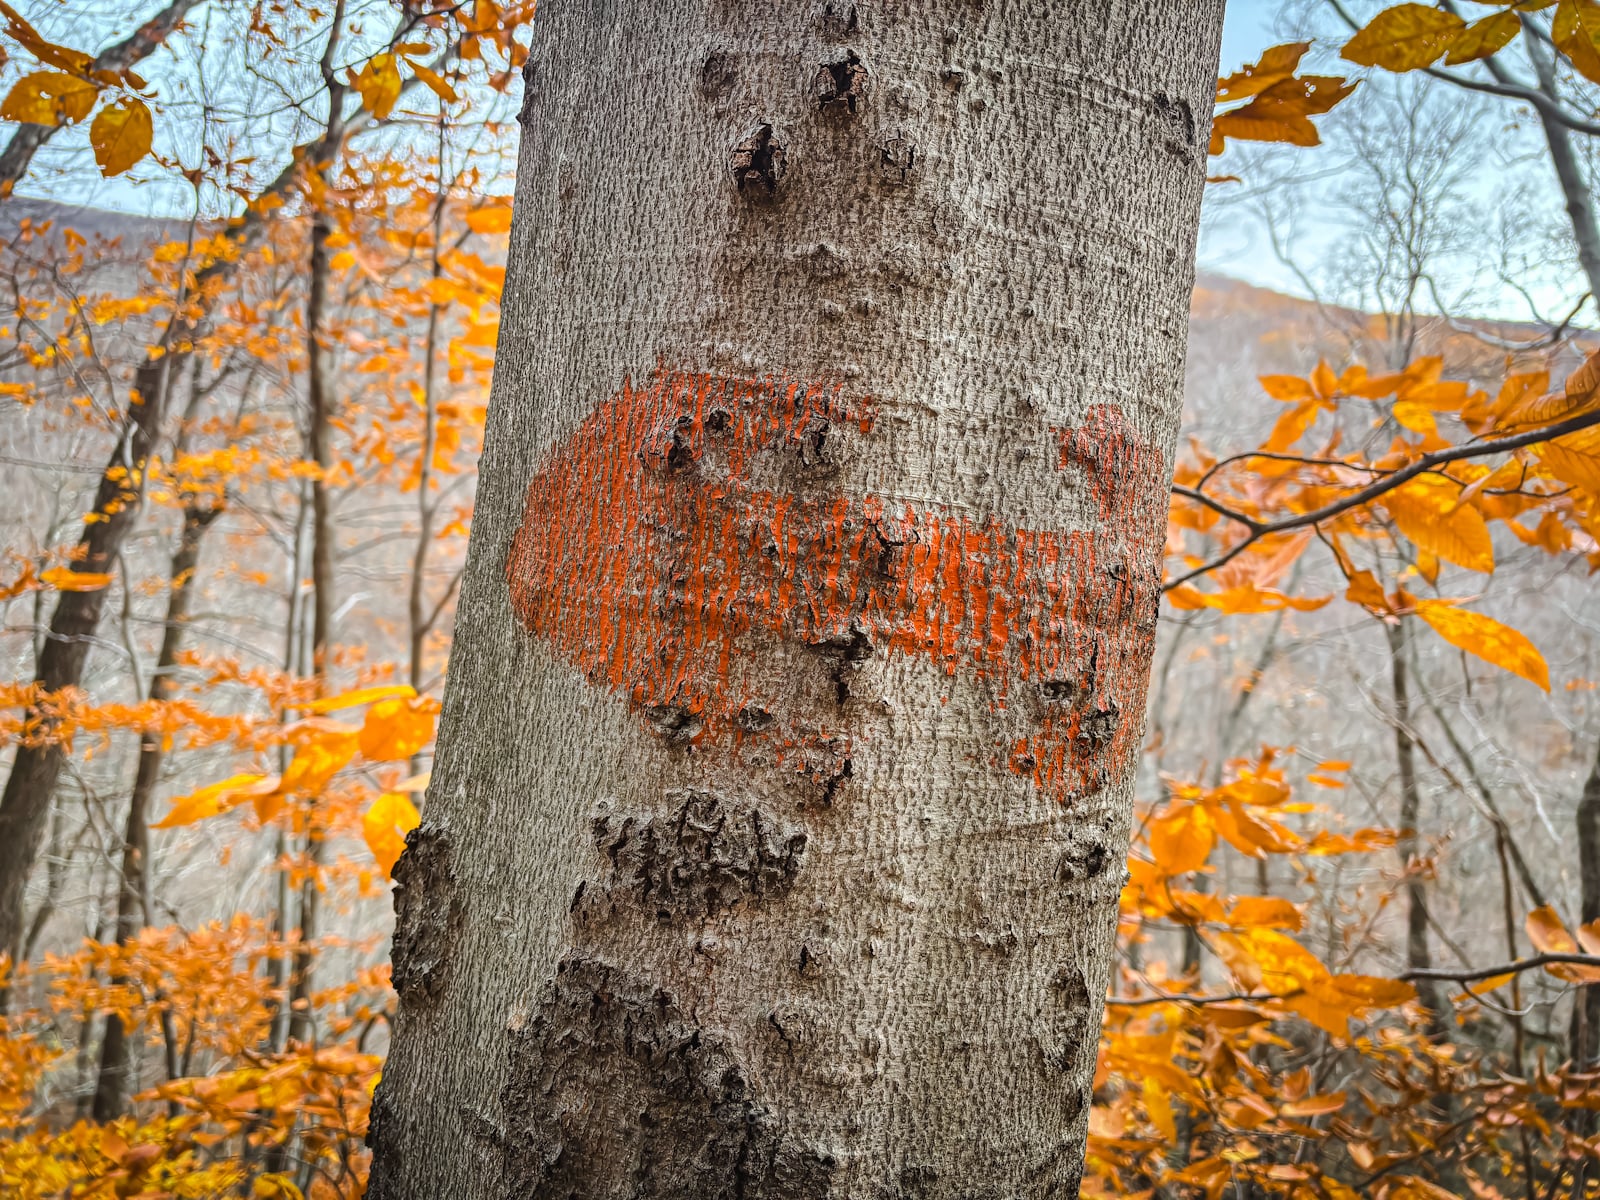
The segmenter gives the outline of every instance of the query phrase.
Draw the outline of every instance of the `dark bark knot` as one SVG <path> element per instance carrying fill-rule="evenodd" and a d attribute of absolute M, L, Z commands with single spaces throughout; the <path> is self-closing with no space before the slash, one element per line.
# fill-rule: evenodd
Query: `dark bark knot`
<path fill-rule="evenodd" d="M 868 72 L 854 52 L 848 52 L 845 58 L 835 62 L 821 64 L 813 82 L 812 94 L 820 109 L 827 111 L 855 114 L 859 104 L 864 99 Z"/>
<path fill-rule="evenodd" d="M 903 183 L 907 181 L 916 161 L 917 147 L 901 133 L 890 137 L 880 144 L 880 168 L 884 177 L 892 181 Z"/>
<path fill-rule="evenodd" d="M 697 1025 L 667 990 L 597 959 L 571 954 L 562 960 L 527 1025 L 510 1031 L 510 1076 L 501 1098 L 507 1126 L 502 1178 L 504 1197 L 576 1200 L 825 1200 L 837 1160 L 823 1149 L 799 1143 L 785 1128 L 785 1120 L 754 1095 L 750 1074 L 722 1032 Z"/>
<path fill-rule="evenodd" d="M 394 870 L 395 927 L 392 941 L 393 985 L 403 1005 L 429 1008 L 439 1000 L 447 981 L 451 951 L 461 935 L 464 915 L 452 863 L 452 840 L 442 828 L 425 823 L 407 835 L 406 847 Z"/>
<path fill-rule="evenodd" d="M 1164 148 L 1187 163 L 1197 160 L 1199 150 L 1196 120 L 1191 107 L 1186 100 L 1169 98 L 1166 94 L 1158 92 L 1153 95 L 1153 104 L 1162 126 Z"/>
<path fill-rule="evenodd" d="M 729 168 L 740 192 L 753 197 L 770 197 L 776 194 L 786 170 L 786 157 L 784 149 L 775 139 L 772 125 L 763 122 L 745 135 L 730 151 Z"/>
<path fill-rule="evenodd" d="M 1091 880 L 1101 876 L 1112 863 L 1114 855 L 1109 846 L 1110 836 L 1104 828 L 1093 824 L 1070 829 L 1065 840 L 1066 844 L 1057 868 L 1057 879 L 1066 884 Z"/>
<path fill-rule="evenodd" d="M 1111 742 L 1117 730 L 1120 718 L 1120 709 L 1113 703 L 1108 703 L 1106 707 L 1092 710 L 1082 715 L 1075 740 L 1078 746 L 1089 751 L 1098 751 Z"/>
<path fill-rule="evenodd" d="M 859 30 L 859 20 L 856 6 L 852 4 L 847 6 L 837 6 L 825 3 L 820 19 L 820 24 L 824 33 L 828 36 L 837 39 L 855 35 Z"/>
<path fill-rule="evenodd" d="M 707 56 L 702 65 L 699 80 L 700 91 L 706 97 L 712 99 L 722 96 L 730 89 L 736 78 L 736 69 L 732 55 L 722 49 L 714 49 Z"/>
<path fill-rule="evenodd" d="M 609 864 L 602 892 L 608 897 L 628 896 L 664 921 L 684 917 L 704 919 L 728 910 L 747 899 L 754 900 L 786 891 L 802 867 L 808 835 L 755 806 L 739 806 L 706 791 L 687 791 L 674 813 L 645 817 L 604 812 L 593 819 L 594 842 Z"/>

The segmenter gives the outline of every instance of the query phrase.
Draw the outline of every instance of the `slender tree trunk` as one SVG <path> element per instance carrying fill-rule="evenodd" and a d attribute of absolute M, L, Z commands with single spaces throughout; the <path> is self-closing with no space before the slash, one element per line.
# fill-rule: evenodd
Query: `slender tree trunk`
<path fill-rule="evenodd" d="M 497 374 L 428 814 L 399 864 L 394 955 L 399 1024 L 373 1114 L 372 1200 L 516 1197 L 1033 1197 L 1077 1195 L 1148 685 L 1221 5 L 1213 0 L 1097 0 L 1090 4 L 744 5 L 579 1 L 541 7 L 534 30 Z"/>
<path fill-rule="evenodd" d="M 166 754 L 162 737 L 146 733 L 141 740 L 135 780 L 130 798 L 124 837 L 117 908 L 116 937 L 119 946 L 132 942 L 148 922 L 148 811 Z M 184 637 L 193 590 L 193 581 L 205 532 L 221 512 L 221 508 L 192 502 L 185 505 L 183 524 L 171 562 L 169 595 L 163 638 L 148 690 L 150 700 L 163 701 L 172 693 L 172 675 Z M 121 1019 L 114 1014 L 107 1016 L 93 1107 L 94 1120 L 104 1122 L 126 1113 L 131 1089 L 130 1065 L 133 1048 Z M 113 975 L 113 986 L 126 981 Z"/>
<path fill-rule="evenodd" d="M 1391 654 L 1391 676 L 1395 714 L 1394 726 L 1396 758 L 1401 800 L 1399 818 L 1401 834 L 1396 846 L 1406 873 L 1405 892 L 1407 901 L 1406 962 L 1409 970 L 1431 969 L 1426 884 L 1416 873 L 1415 862 L 1419 850 L 1420 794 L 1416 773 L 1413 715 L 1409 691 L 1408 665 L 1405 656 L 1406 631 L 1403 617 L 1399 623 L 1384 626 Z M 1429 1030 L 1434 1033 L 1441 1033 L 1445 1002 L 1437 982 L 1424 980 L 1416 984 L 1420 1000 L 1428 1012 Z"/>
<path fill-rule="evenodd" d="M 1584 787 L 1576 813 L 1580 888 L 1579 924 L 1600 921 L 1600 750 Z M 1572 1058 L 1580 1070 L 1600 1064 L 1600 985 L 1590 985 L 1577 990 L 1572 1020 Z"/>

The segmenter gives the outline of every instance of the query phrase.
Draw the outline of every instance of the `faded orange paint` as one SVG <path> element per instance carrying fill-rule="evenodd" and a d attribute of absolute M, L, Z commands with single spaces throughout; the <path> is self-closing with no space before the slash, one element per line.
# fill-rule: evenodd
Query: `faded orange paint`
<path fill-rule="evenodd" d="M 944 507 L 887 498 L 819 494 L 827 472 L 817 458 L 840 432 L 870 437 L 873 405 L 833 387 L 781 379 L 733 379 L 661 369 L 641 387 L 628 382 L 555 451 L 533 478 L 506 568 L 514 607 L 524 625 L 587 674 L 699 747 L 770 737 L 780 744 L 846 738 L 847 730 L 817 732 L 816 714 L 785 713 L 782 695 L 744 695 L 733 682 L 738 657 L 759 652 L 763 634 L 842 656 L 873 651 L 932 660 L 947 673 L 969 672 L 1025 733 L 995 748 L 993 759 L 1064 799 L 1096 787 L 1138 748 L 1159 594 L 1157 565 L 1165 513 L 1161 454 L 1131 435 L 1115 409 L 1097 407 L 1081 427 L 1056 431 L 1060 469 L 1079 476 L 1097 510 L 1094 530 L 1033 531 L 954 514 Z"/>

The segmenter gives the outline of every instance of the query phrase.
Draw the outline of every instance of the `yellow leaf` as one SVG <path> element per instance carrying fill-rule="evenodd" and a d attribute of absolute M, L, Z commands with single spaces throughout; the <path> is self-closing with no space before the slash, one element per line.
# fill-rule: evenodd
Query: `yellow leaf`
<path fill-rule="evenodd" d="M 1419 3 L 1403 3 L 1380 12 L 1342 48 L 1342 57 L 1363 66 L 1377 66 L 1394 72 L 1404 72 L 1428 66 L 1450 50 L 1466 29 L 1466 23 L 1461 17 L 1439 8 Z"/>
<path fill-rule="evenodd" d="M 1276 897 L 1254 896 L 1243 896 L 1233 899 L 1228 912 L 1228 922 L 1235 926 L 1242 927 L 1253 926 L 1299 930 L 1304 922 L 1299 908 L 1288 900 Z"/>
<path fill-rule="evenodd" d="M 35 72 L 26 75 L 17 81 L 0 105 L 0 118 L 15 122 L 52 126 L 80 121 L 91 111 L 98 95 L 98 87 L 93 83 L 75 76 L 59 72 Z"/>
<path fill-rule="evenodd" d="M 1148 829 L 1148 841 L 1152 856 L 1163 875 L 1176 876 L 1198 870 L 1205 865 L 1215 844 L 1216 832 L 1207 812 L 1198 805 L 1188 804 L 1153 820 Z"/>
<path fill-rule="evenodd" d="M 1600 425 L 1547 442 L 1536 445 L 1533 449 L 1543 466 L 1564 483 L 1581 488 L 1600 498 Z"/>
<path fill-rule="evenodd" d="M 1156 1079 L 1146 1076 L 1142 1084 L 1145 1107 L 1151 1122 L 1162 1135 L 1170 1142 L 1177 1140 L 1177 1132 L 1175 1120 L 1169 1097 Z"/>
<path fill-rule="evenodd" d="M 415 698 L 392 698 L 377 702 L 369 709 L 359 737 L 359 745 L 363 756 L 372 761 L 407 759 L 422 749 L 433 739 L 435 718 L 438 707 L 436 702 Z"/>
<path fill-rule="evenodd" d="M 41 572 L 38 577 L 41 582 L 59 591 L 68 592 L 83 592 L 101 590 L 111 583 L 113 576 L 107 573 L 80 571 L 64 566 L 56 566 Z"/>
<path fill-rule="evenodd" d="M 1415 605 L 1415 612 L 1448 643 L 1522 677 L 1549 692 L 1548 666 L 1536 646 L 1522 633 L 1483 614 L 1459 608 L 1452 602 L 1440 600 L 1418 600 Z"/>
<path fill-rule="evenodd" d="M 151 114 L 147 105 L 136 97 L 129 97 L 115 103 L 103 106 L 90 126 L 90 141 L 103 176 L 109 177 L 125 172 L 149 153 L 153 135 Z"/>
<path fill-rule="evenodd" d="M 249 798 L 269 794 L 278 788 L 278 777 L 258 774 L 238 774 L 173 800 L 171 810 L 162 821 L 155 824 L 151 828 L 169 828 L 188 825 L 202 819 L 217 815 Z"/>
<path fill-rule="evenodd" d="M 1242 100 L 1258 94 L 1279 81 L 1291 77 L 1303 56 L 1310 47 L 1311 42 L 1298 42 L 1271 47 L 1264 52 L 1257 63 L 1245 67 L 1231 75 L 1218 81 L 1216 99 L 1220 103 Z"/>
<path fill-rule="evenodd" d="M 481 234 L 499 234 L 509 231 L 512 218 L 512 209 L 509 203 L 504 204 L 493 204 L 473 209 L 466 214 L 466 223 L 473 232 Z"/>
<path fill-rule="evenodd" d="M 297 794 L 310 797 L 319 794 L 356 753 L 358 737 L 350 734 L 336 734 L 320 738 L 298 748 L 284 775 L 277 791 L 282 795 Z"/>
<path fill-rule="evenodd" d="M 1572 63 L 1575 69 L 1592 82 L 1600 82 L 1600 5 L 1591 0 L 1560 0 L 1553 18 L 1551 33 L 1554 44 Z"/>
<path fill-rule="evenodd" d="M 1343 1108 L 1346 1096 L 1343 1091 L 1307 1097 L 1301 1100 L 1291 1101 L 1281 1106 L 1280 1111 L 1283 1116 L 1301 1118 L 1328 1115 L 1339 1112 Z"/>
<path fill-rule="evenodd" d="M 396 57 L 393 53 L 381 53 L 368 60 L 362 71 L 350 83 L 361 96 L 364 107 L 380 120 L 389 115 L 400 95 L 402 82 Z"/>
<path fill-rule="evenodd" d="M 442 100 L 452 103 L 458 101 L 459 97 L 454 87 L 438 73 L 421 64 L 407 61 L 416 76 Z"/>
<path fill-rule="evenodd" d="M 1309 381 L 1296 376 L 1284 375 L 1264 375 L 1258 377 L 1258 381 L 1269 396 L 1280 401 L 1293 403 L 1312 400 L 1315 394 Z"/>
<path fill-rule="evenodd" d="M 1420 549 L 1465 568 L 1488 573 L 1495 569 L 1492 540 L 1482 514 L 1470 504 L 1458 504 L 1461 488 L 1450 480 L 1425 474 L 1382 496 L 1382 502 L 1402 534 Z"/>
<path fill-rule="evenodd" d="M 1544 905 L 1530 912 L 1525 921 L 1525 929 L 1531 943 L 1540 953 L 1577 953 L 1579 947 L 1552 906 Z"/>
<path fill-rule="evenodd" d="M 254 1181 L 251 1193 L 253 1200 L 305 1200 L 302 1191 L 288 1176 L 277 1173 L 259 1175 Z"/>
<path fill-rule="evenodd" d="M 1466 990 L 1468 995 L 1475 996 L 1486 994 L 1508 984 L 1516 978 L 1516 973 L 1512 972 L 1493 976 L 1470 984 Z"/>
<path fill-rule="evenodd" d="M 1487 58 L 1501 50 L 1517 36 L 1521 29 L 1520 19 L 1515 11 L 1507 10 L 1481 19 L 1468 26 L 1454 42 L 1445 60 L 1446 65 L 1458 65 Z"/>
<path fill-rule="evenodd" d="M 395 697 L 411 697 L 416 695 L 415 690 L 408 685 L 385 685 L 358 689 L 330 697 L 326 697 L 302 706 L 314 713 L 326 713 Z"/>
<path fill-rule="evenodd" d="M 386 875 L 390 875 L 404 848 L 406 834 L 420 823 L 420 815 L 416 807 L 405 795 L 397 793 L 384 793 L 377 798 L 363 817 L 363 834 L 376 862 L 382 867 Z"/>

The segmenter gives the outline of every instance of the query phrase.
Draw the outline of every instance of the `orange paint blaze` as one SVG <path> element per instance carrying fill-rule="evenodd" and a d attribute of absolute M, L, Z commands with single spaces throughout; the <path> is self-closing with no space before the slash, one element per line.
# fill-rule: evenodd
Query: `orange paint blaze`
<path fill-rule="evenodd" d="M 735 663 L 773 636 L 843 656 L 863 639 L 877 652 L 930 659 L 949 675 L 967 671 L 1028 732 L 996 747 L 993 759 L 1064 799 L 1099 786 L 1138 749 L 1159 594 L 1158 555 L 1164 524 L 1161 454 L 1130 435 L 1115 409 L 1095 409 L 1082 427 L 1057 431 L 1060 469 L 1080 474 L 1104 526 L 1098 531 L 1033 531 L 973 520 L 924 503 L 813 494 L 802 478 L 834 430 L 872 431 L 871 406 L 832 387 L 776 378 L 747 380 L 659 369 L 642 387 L 628 382 L 552 454 L 529 485 L 523 519 L 506 565 L 513 605 L 523 624 L 594 681 L 622 694 L 647 714 L 667 710 L 692 721 L 696 746 L 771 736 L 781 745 L 839 738 L 786 714 L 782 695 L 749 695 L 736 682 Z"/>

